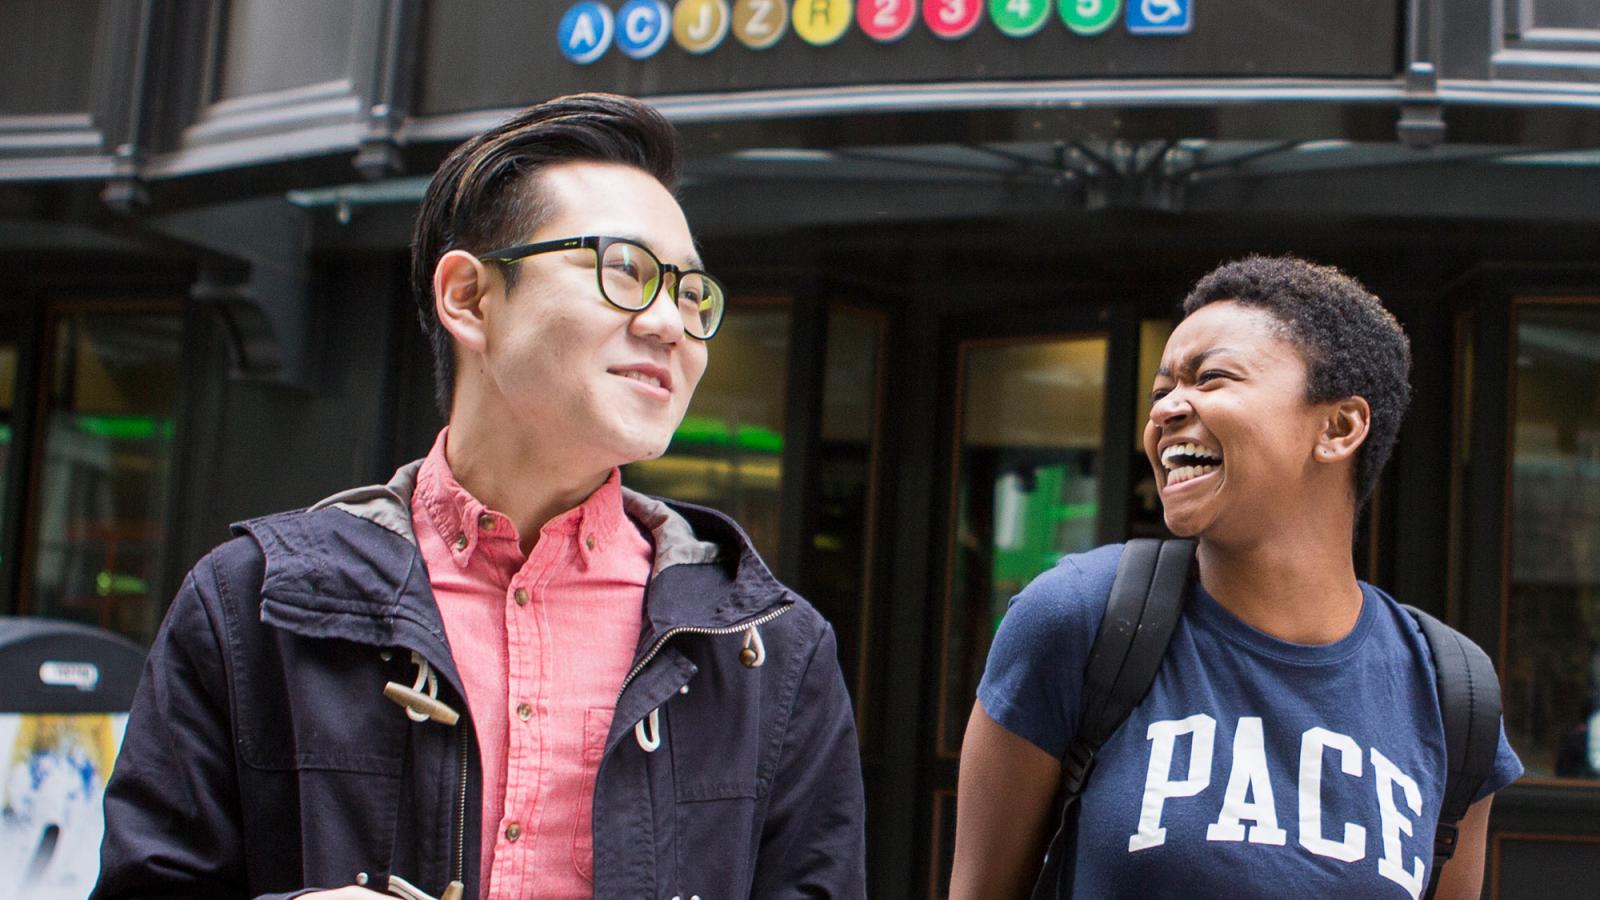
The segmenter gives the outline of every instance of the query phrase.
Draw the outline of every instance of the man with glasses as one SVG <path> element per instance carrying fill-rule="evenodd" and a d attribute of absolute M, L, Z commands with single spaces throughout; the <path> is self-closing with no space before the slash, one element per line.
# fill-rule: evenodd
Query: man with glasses
<path fill-rule="evenodd" d="M 663 454 L 689 403 L 727 305 L 723 286 L 704 270 L 673 192 L 679 164 L 674 129 L 646 105 L 611 95 L 574 95 L 533 107 L 460 146 L 437 171 L 419 211 L 412 247 L 414 286 L 435 359 L 437 399 L 448 422 L 426 459 L 402 468 L 388 484 L 343 492 L 308 509 L 249 521 L 190 573 L 153 647 L 107 796 L 102 878 L 94 896 L 605 897 L 862 896 L 864 889 L 862 786 L 851 711 L 831 630 L 810 605 L 777 582 L 736 524 L 714 511 L 634 494 L 621 486 L 618 466 Z"/>

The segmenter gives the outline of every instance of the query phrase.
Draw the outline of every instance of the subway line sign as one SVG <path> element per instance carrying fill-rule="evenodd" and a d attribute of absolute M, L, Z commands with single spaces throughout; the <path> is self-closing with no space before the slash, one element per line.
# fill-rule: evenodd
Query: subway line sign
<path fill-rule="evenodd" d="M 601 0 L 583 0 L 570 6 L 560 20 L 557 38 L 562 53 L 573 63 L 587 65 L 600 59 L 614 46 L 629 59 L 644 60 L 656 55 L 670 40 L 692 55 L 705 55 L 717 49 L 730 34 L 749 50 L 767 50 L 791 37 L 815 48 L 829 47 L 855 28 L 876 44 L 894 44 L 921 26 L 941 41 L 961 41 L 986 25 L 1008 38 L 1026 40 L 1053 26 L 1087 39 L 1108 32 L 1120 21 L 1129 35 L 1169 36 L 1187 34 L 1194 28 L 1194 0 L 732 0 L 679 0 L 670 6 L 663 0 L 629 0 L 617 7 Z"/>

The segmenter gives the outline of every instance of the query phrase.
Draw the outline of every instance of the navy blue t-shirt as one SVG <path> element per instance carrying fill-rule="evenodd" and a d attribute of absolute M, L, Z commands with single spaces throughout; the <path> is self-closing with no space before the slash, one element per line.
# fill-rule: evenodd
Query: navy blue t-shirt
<path fill-rule="evenodd" d="M 1327 645 L 1299 645 L 1278 640 L 1241 622 L 1197 585 L 1190 596 L 1149 694 L 1101 750 L 1081 801 L 1074 881 L 1076 896 L 1098 898 L 1327 896 L 1417 898 L 1429 880 L 1434 835 L 1446 770 L 1443 728 L 1428 645 L 1412 617 L 1383 592 L 1365 583 L 1359 621 L 1346 637 Z M 1061 759 L 1076 731 L 1084 666 L 1104 612 L 1121 550 L 1120 544 L 1065 558 L 1015 597 L 999 628 L 977 696 L 992 720 Z M 1495 768 L 1481 795 L 1498 791 L 1523 773 L 1502 731 Z"/>

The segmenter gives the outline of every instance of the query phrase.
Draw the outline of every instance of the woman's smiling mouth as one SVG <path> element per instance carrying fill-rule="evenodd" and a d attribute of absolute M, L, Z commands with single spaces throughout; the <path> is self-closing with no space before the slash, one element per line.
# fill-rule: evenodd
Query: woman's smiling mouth
<path fill-rule="evenodd" d="M 1166 487 L 1172 487 L 1196 478 L 1218 471 L 1222 460 L 1221 454 L 1192 442 L 1183 442 L 1169 445 L 1160 452 L 1161 463 L 1166 473 Z"/>

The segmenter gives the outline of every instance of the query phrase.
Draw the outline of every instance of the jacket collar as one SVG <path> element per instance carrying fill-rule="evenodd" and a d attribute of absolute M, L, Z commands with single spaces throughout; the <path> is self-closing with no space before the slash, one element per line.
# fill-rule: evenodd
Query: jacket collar
<path fill-rule="evenodd" d="M 629 516 L 649 530 L 656 551 L 652 579 L 646 591 L 647 638 L 674 628 L 724 628 L 752 619 L 778 606 L 798 599 L 776 579 L 741 527 L 725 514 L 710 508 L 643 495 L 624 488 L 624 506 Z"/>
<path fill-rule="evenodd" d="M 411 515 L 411 499 L 421 460 L 402 466 L 386 484 L 349 488 L 306 509 L 235 523 L 233 532 L 251 536 L 260 546 L 266 559 L 262 590 L 262 619 L 298 632 L 378 644 L 397 644 L 400 632 L 413 631 L 447 649 L 443 627 L 417 546 Z M 794 599 L 774 577 L 741 528 L 724 514 L 704 507 L 662 500 L 623 488 L 625 513 L 648 532 L 655 550 L 651 581 L 646 591 L 647 637 L 680 627 L 719 628 L 737 624 Z"/>

